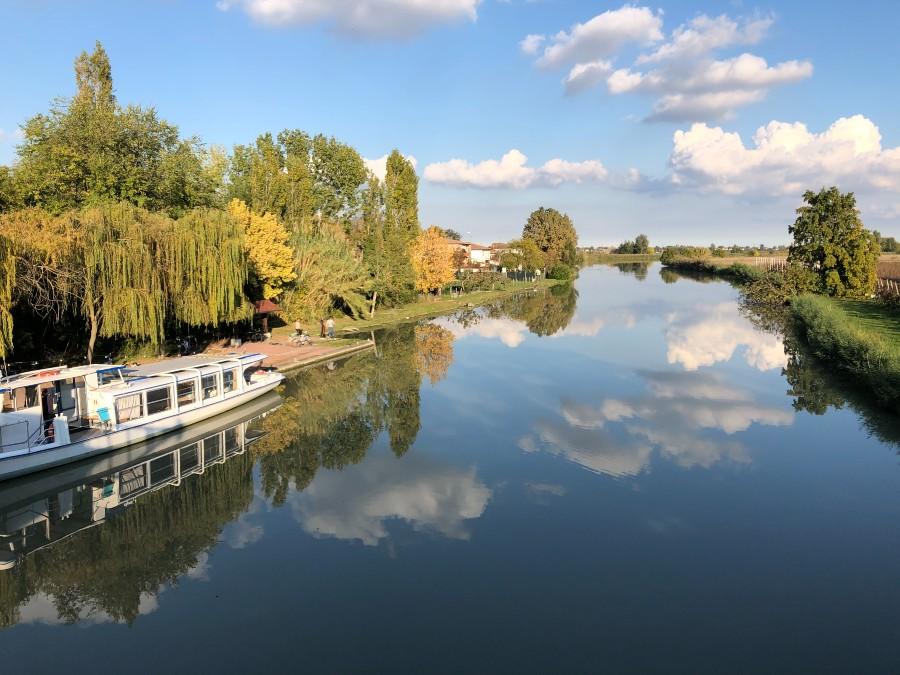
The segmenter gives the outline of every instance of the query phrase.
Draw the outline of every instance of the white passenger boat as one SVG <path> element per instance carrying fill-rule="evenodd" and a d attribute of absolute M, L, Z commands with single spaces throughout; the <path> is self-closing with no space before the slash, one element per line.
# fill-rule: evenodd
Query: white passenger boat
<path fill-rule="evenodd" d="M 24 373 L 0 379 L 0 480 L 75 461 L 151 439 L 227 411 L 274 389 L 285 378 L 279 373 L 262 369 L 263 354 L 244 354 L 219 357 L 184 357 L 141 366 L 97 365 L 52 368 Z"/>

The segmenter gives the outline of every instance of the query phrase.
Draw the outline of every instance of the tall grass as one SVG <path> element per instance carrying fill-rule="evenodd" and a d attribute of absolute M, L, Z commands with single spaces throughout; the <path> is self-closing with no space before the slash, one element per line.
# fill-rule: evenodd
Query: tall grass
<path fill-rule="evenodd" d="M 900 314 L 871 302 L 854 302 L 842 301 L 823 296 L 806 294 L 793 298 L 791 308 L 809 345 L 818 356 L 863 380 L 872 390 L 880 402 L 896 411 L 900 411 Z"/>

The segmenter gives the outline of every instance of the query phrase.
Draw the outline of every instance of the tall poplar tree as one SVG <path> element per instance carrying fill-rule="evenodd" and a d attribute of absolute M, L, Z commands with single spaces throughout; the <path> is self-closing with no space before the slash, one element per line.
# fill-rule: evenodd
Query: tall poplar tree
<path fill-rule="evenodd" d="M 385 220 L 387 229 L 400 232 L 407 242 L 414 240 L 418 235 L 420 230 L 418 210 L 418 178 L 411 162 L 395 149 L 391 153 L 387 159 L 386 165 L 385 188 Z"/>

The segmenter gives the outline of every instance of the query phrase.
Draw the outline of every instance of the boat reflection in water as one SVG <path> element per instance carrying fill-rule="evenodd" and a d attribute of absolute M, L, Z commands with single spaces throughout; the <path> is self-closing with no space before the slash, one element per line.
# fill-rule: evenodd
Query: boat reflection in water
<path fill-rule="evenodd" d="M 146 495 L 169 485 L 178 485 L 188 476 L 205 473 L 211 467 L 247 452 L 248 448 L 266 433 L 253 423 L 280 407 L 281 397 L 275 393 L 269 393 L 242 407 L 160 438 L 94 459 L 7 483 L 0 490 L 0 570 L 9 570 L 23 561 L 26 556 L 66 539 L 79 532 L 102 524 Z"/>

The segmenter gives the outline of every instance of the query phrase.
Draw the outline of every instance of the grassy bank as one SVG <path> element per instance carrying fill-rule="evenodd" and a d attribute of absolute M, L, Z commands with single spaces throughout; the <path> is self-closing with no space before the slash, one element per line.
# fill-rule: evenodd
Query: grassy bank
<path fill-rule="evenodd" d="M 543 279 L 535 282 L 516 282 L 501 290 L 487 291 L 474 291 L 455 297 L 448 295 L 430 298 L 394 308 L 378 308 L 373 318 L 355 319 L 348 317 L 335 318 L 336 332 L 357 332 L 370 330 L 404 322 L 446 314 L 470 305 L 478 306 L 531 289 L 548 289 L 557 284 L 566 283 L 554 280 Z M 276 335 L 285 335 L 293 332 L 293 325 L 276 328 L 272 331 Z M 318 335 L 320 326 L 307 323 L 302 326 L 313 335 Z"/>
<path fill-rule="evenodd" d="M 584 265 L 625 263 L 646 262 L 651 262 L 658 261 L 660 257 L 659 254 L 639 254 L 591 253 L 584 253 Z"/>
<path fill-rule="evenodd" d="M 806 294 L 793 299 L 791 303 L 792 313 L 797 320 L 802 334 L 816 354 L 857 377 L 873 390 L 879 401 L 896 411 L 900 411 L 900 313 L 873 302 L 840 300 L 823 296 Z"/>
<path fill-rule="evenodd" d="M 705 259 L 701 260 L 691 259 L 681 259 L 663 263 L 666 267 L 676 271 L 707 274 L 720 277 L 740 284 L 752 282 L 760 278 L 765 270 L 760 267 L 751 266 L 743 262 L 727 262 L 727 259 Z"/>

